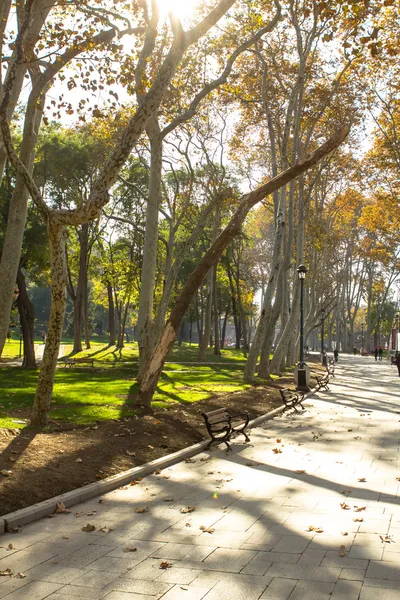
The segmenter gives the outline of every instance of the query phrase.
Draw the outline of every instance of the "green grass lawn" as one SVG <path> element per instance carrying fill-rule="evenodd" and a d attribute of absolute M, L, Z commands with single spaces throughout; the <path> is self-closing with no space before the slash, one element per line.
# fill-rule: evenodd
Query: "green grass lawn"
<path fill-rule="evenodd" d="M 129 344 L 119 352 L 101 343 L 94 343 L 92 348 L 75 356 L 79 357 L 90 356 L 95 359 L 95 369 L 83 367 L 65 368 L 61 366 L 57 369 L 50 418 L 78 424 L 87 424 L 102 420 L 117 419 L 134 414 L 133 404 L 137 390 L 136 381 L 138 352 L 136 344 Z M 217 364 L 210 365 L 203 364 L 194 365 L 188 364 L 197 360 L 198 347 L 181 346 L 173 349 L 161 377 L 154 398 L 154 406 L 163 407 L 172 406 L 177 403 L 185 404 L 207 399 L 216 394 L 239 391 L 249 388 L 242 382 L 242 364 L 244 360 L 243 353 L 232 349 L 223 351 L 223 356 L 215 357 L 211 350 L 206 359 Z M 39 371 L 26 370 L 16 367 L 0 367 L 0 427 L 25 427 L 24 423 L 18 423 L 18 410 L 25 418 L 27 410 L 32 406 Z M 70 345 L 65 344 L 66 351 Z"/>

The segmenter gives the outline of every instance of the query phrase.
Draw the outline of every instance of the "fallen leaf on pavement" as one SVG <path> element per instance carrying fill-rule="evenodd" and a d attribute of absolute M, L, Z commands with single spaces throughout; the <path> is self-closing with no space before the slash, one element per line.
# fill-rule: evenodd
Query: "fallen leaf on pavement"
<path fill-rule="evenodd" d="M 277 443 L 281 443 L 281 439 L 279 438 L 277 439 L 276 440 Z"/>
<path fill-rule="evenodd" d="M 390 535 L 382 536 L 380 535 L 379 537 L 383 543 L 391 543 L 393 540 L 391 536 Z"/>
<path fill-rule="evenodd" d="M 164 561 L 160 563 L 160 569 L 164 569 L 165 570 L 172 567 L 172 565 L 171 563 L 167 561 Z"/>
<path fill-rule="evenodd" d="M 132 552 L 138 551 L 136 547 L 126 547 L 124 550 L 125 553 Z"/>
<path fill-rule="evenodd" d="M 358 478 L 358 482 L 366 482 L 367 481 L 366 478 Z"/>
<path fill-rule="evenodd" d="M 8 568 L 4 570 L 0 570 L 0 576 L 12 576 L 12 570 L 9 568 Z"/>
<path fill-rule="evenodd" d="M 367 507 L 366 505 L 362 506 L 359 506 L 355 505 L 354 508 L 355 512 L 358 512 L 365 511 Z"/>
<path fill-rule="evenodd" d="M 350 505 L 349 505 L 344 502 L 343 502 L 341 503 L 340 504 L 341 508 L 344 510 L 349 510 L 351 508 Z"/>
<path fill-rule="evenodd" d="M 306 470 L 303 470 L 299 469 L 294 471 L 296 472 L 294 473 L 301 474 L 305 474 L 306 472 Z"/>
<path fill-rule="evenodd" d="M 149 511 L 147 510 L 149 510 L 147 506 L 145 507 L 139 507 L 135 509 L 135 513 L 137 513 L 141 514 L 147 512 Z"/>
<path fill-rule="evenodd" d="M 275 454 L 282 453 L 282 450 L 277 448 L 275 448 L 272 450 Z"/>
<path fill-rule="evenodd" d="M 344 557 L 346 556 L 346 549 L 344 545 L 341 545 L 339 549 L 339 556 Z"/>
<path fill-rule="evenodd" d="M 354 518 L 353 521 L 356 522 L 362 522 L 365 520 L 362 518 Z"/>
<path fill-rule="evenodd" d="M 348 532 L 346 531 L 344 531 L 342 532 L 341 533 L 342 536 L 347 536 L 348 534 Z"/>
<path fill-rule="evenodd" d="M 95 531 L 96 527 L 92 524 L 89 524 L 89 522 L 86 526 L 82 527 L 82 531 L 87 532 L 91 532 Z"/>
<path fill-rule="evenodd" d="M 13 547 L 12 543 L 9 543 L 7 547 L 6 546 L 6 550 L 10 551 L 11 549 L 12 551 Z"/>
<path fill-rule="evenodd" d="M 108 533 L 112 531 L 112 529 L 110 528 L 104 527 L 100 527 L 99 530 L 100 531 L 104 533 Z"/>
<path fill-rule="evenodd" d="M 126 454 L 129 456 L 135 456 L 136 454 L 137 453 L 127 450 L 126 449 Z"/>
<path fill-rule="evenodd" d="M 71 510 L 66 508 L 63 502 L 61 502 L 56 504 L 56 508 L 55 512 L 58 513 L 71 513 Z"/>
<path fill-rule="evenodd" d="M 84 513 L 81 511 L 79 511 L 75 513 L 75 516 L 78 518 L 82 516 L 83 516 Z"/>
<path fill-rule="evenodd" d="M 186 458 L 184 462 L 187 463 L 196 463 L 196 460 L 192 458 L 188 457 L 190 458 Z"/>
<path fill-rule="evenodd" d="M 210 534 L 214 533 L 215 529 L 210 527 L 201 526 L 198 528 L 204 532 L 204 533 L 208 533 Z"/>
<path fill-rule="evenodd" d="M 142 482 L 138 480 L 134 480 L 132 481 L 131 481 L 129 485 L 131 486 L 138 485 Z"/>
<path fill-rule="evenodd" d="M 307 531 L 313 531 L 317 533 L 321 533 L 325 531 L 322 528 L 310 525 L 309 524 Z"/>
<path fill-rule="evenodd" d="M 26 578 L 26 575 L 24 573 L 20 572 L 18 573 L 17 573 L 16 577 L 21 579 Z"/>
<path fill-rule="evenodd" d="M 159 469 L 155 471 L 154 470 L 153 475 L 159 475 L 161 472 L 161 470 Z"/>
<path fill-rule="evenodd" d="M 197 507 L 192 506 L 188 506 L 183 508 L 182 509 L 181 507 L 180 512 L 184 514 L 194 512 L 196 508 Z"/>

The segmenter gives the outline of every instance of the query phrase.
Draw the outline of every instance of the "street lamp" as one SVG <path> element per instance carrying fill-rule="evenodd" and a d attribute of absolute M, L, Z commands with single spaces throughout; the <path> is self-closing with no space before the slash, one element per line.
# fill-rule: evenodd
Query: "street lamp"
<path fill-rule="evenodd" d="M 322 365 L 327 366 L 327 359 L 324 346 L 324 321 L 326 316 L 326 312 L 324 308 L 321 311 L 321 359 Z"/>
<path fill-rule="evenodd" d="M 300 349 L 299 366 L 297 370 L 297 390 L 306 392 L 309 391 L 308 381 L 309 377 L 307 373 L 307 366 L 304 361 L 304 282 L 307 270 L 306 265 L 300 265 L 297 270 L 299 281 L 300 279 Z"/>
<path fill-rule="evenodd" d="M 361 349 L 360 354 L 363 355 L 364 341 L 364 322 L 362 322 L 362 330 L 361 345 Z"/>

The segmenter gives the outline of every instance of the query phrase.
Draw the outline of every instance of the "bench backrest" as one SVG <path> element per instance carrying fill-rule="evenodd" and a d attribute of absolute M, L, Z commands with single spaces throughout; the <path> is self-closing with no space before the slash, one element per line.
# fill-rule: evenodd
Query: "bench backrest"
<path fill-rule="evenodd" d="M 206 422 L 211 425 L 226 422 L 230 420 L 230 416 L 226 408 L 220 408 L 222 409 L 217 409 L 213 411 L 210 411 L 206 413 L 201 413 Z"/>

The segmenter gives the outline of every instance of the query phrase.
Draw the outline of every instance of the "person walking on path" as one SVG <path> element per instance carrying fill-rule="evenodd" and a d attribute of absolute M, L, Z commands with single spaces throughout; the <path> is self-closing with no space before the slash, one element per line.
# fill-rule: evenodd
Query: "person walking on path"
<path fill-rule="evenodd" d="M 379 347 L 379 352 L 378 350 L 379 357 L 379 361 L 382 361 L 383 351 L 381 347 Z"/>
<path fill-rule="evenodd" d="M 357 352 L 356 346 L 355 348 L 354 346 L 353 351 L 354 356 L 356 356 Z"/>
<path fill-rule="evenodd" d="M 339 362 L 338 361 L 339 352 L 338 349 L 335 348 L 334 353 L 333 351 L 335 362 Z"/>
<path fill-rule="evenodd" d="M 376 362 L 378 359 L 378 348 L 375 348 L 374 354 L 375 360 Z"/>
<path fill-rule="evenodd" d="M 400 353 L 398 352 L 395 357 L 395 363 L 398 369 L 398 374 L 400 378 Z"/>

